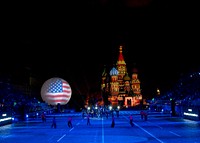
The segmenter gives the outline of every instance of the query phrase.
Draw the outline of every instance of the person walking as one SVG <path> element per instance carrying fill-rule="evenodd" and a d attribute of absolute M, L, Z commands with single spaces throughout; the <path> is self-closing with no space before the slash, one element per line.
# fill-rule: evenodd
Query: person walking
<path fill-rule="evenodd" d="M 147 121 L 148 114 L 146 110 L 144 113 L 144 120 Z"/>
<path fill-rule="evenodd" d="M 133 118 L 132 113 L 129 117 L 130 124 L 133 128 L 134 123 L 133 125 Z"/>
<path fill-rule="evenodd" d="M 42 122 L 46 122 L 46 117 L 44 111 L 41 116 Z"/>
<path fill-rule="evenodd" d="M 51 128 L 56 128 L 57 127 L 56 124 L 56 119 L 54 115 L 52 122 Z"/>
<path fill-rule="evenodd" d="M 68 117 L 68 127 L 70 128 L 74 127 L 72 125 L 72 117 Z"/>
<path fill-rule="evenodd" d="M 141 116 L 142 121 L 144 117 L 144 112 L 145 111 L 141 110 L 140 114 Z"/>
<path fill-rule="evenodd" d="M 90 116 L 91 115 L 87 114 L 87 125 L 91 125 L 90 122 Z"/>
<path fill-rule="evenodd" d="M 115 119 L 113 115 L 112 120 L 111 127 L 114 128 L 115 124 Z"/>

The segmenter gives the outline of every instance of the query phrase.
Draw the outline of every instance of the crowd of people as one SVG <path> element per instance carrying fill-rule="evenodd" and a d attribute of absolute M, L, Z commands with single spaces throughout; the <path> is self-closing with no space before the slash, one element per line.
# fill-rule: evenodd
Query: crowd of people
<path fill-rule="evenodd" d="M 20 119 L 24 119 L 26 114 L 31 113 L 39 113 L 40 115 L 44 112 L 48 112 L 53 109 L 51 107 L 45 103 L 38 100 L 37 98 L 28 96 L 23 94 L 22 92 L 16 91 L 10 86 L 7 87 L 1 84 L 3 84 L 2 82 L 0 85 L 0 113 L 10 113 L 14 116 L 16 116 L 20 118 Z"/>
<path fill-rule="evenodd" d="M 56 116 L 53 116 L 52 120 L 51 127 L 52 128 L 56 129 L 57 127 Z M 68 128 L 73 128 L 72 119 L 72 118 L 70 115 L 67 120 L 67 124 Z M 129 117 L 129 123 L 132 128 L 134 125 L 133 120 L 134 122 L 134 119 L 133 114 L 130 114 Z M 89 125 L 91 125 L 90 118 L 91 115 L 89 114 L 87 114 L 86 117 L 83 117 L 86 119 L 86 123 L 87 127 Z M 114 114 L 113 114 L 110 119 L 111 119 L 111 128 L 114 128 L 116 124 L 115 122 L 115 118 Z M 42 115 L 41 118 L 42 118 L 42 122 L 46 122 L 46 119 L 43 118 L 46 118 L 45 115 Z M 143 115 L 142 113 L 141 116 Z"/>

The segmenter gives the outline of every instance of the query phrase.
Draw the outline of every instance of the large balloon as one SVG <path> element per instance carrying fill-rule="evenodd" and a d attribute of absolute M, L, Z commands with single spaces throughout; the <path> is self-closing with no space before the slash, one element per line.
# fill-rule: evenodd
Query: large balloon
<path fill-rule="evenodd" d="M 51 78 L 44 82 L 43 86 L 42 84 L 41 92 L 41 96 L 43 100 L 44 101 L 49 104 L 52 105 L 56 105 L 61 104 L 59 105 L 64 105 L 68 103 L 71 97 L 72 93 L 71 87 L 70 87 L 69 83 L 61 78 Z"/>

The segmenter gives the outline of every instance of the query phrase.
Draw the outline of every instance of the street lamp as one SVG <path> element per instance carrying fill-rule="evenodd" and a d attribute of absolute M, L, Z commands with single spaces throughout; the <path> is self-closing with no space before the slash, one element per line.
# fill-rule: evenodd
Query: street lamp
<path fill-rule="evenodd" d="M 160 91 L 157 87 L 157 95 L 160 95 Z"/>

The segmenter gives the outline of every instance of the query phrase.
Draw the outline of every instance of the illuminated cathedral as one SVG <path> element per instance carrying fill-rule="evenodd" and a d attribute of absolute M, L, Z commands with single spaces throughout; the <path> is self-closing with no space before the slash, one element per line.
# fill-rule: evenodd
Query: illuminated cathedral
<path fill-rule="evenodd" d="M 124 59 L 122 50 L 123 50 L 122 46 L 120 46 L 119 49 L 119 53 L 118 60 L 115 67 L 114 65 L 109 72 L 106 68 L 105 66 L 102 76 L 101 88 L 104 99 L 105 104 L 115 106 L 115 107 L 119 105 L 119 106 L 124 107 L 133 107 L 138 105 L 141 103 L 142 99 L 141 91 L 140 86 L 140 81 L 138 78 L 138 72 L 136 68 L 133 68 L 130 78 L 129 73 L 128 74 L 126 63 Z"/>

